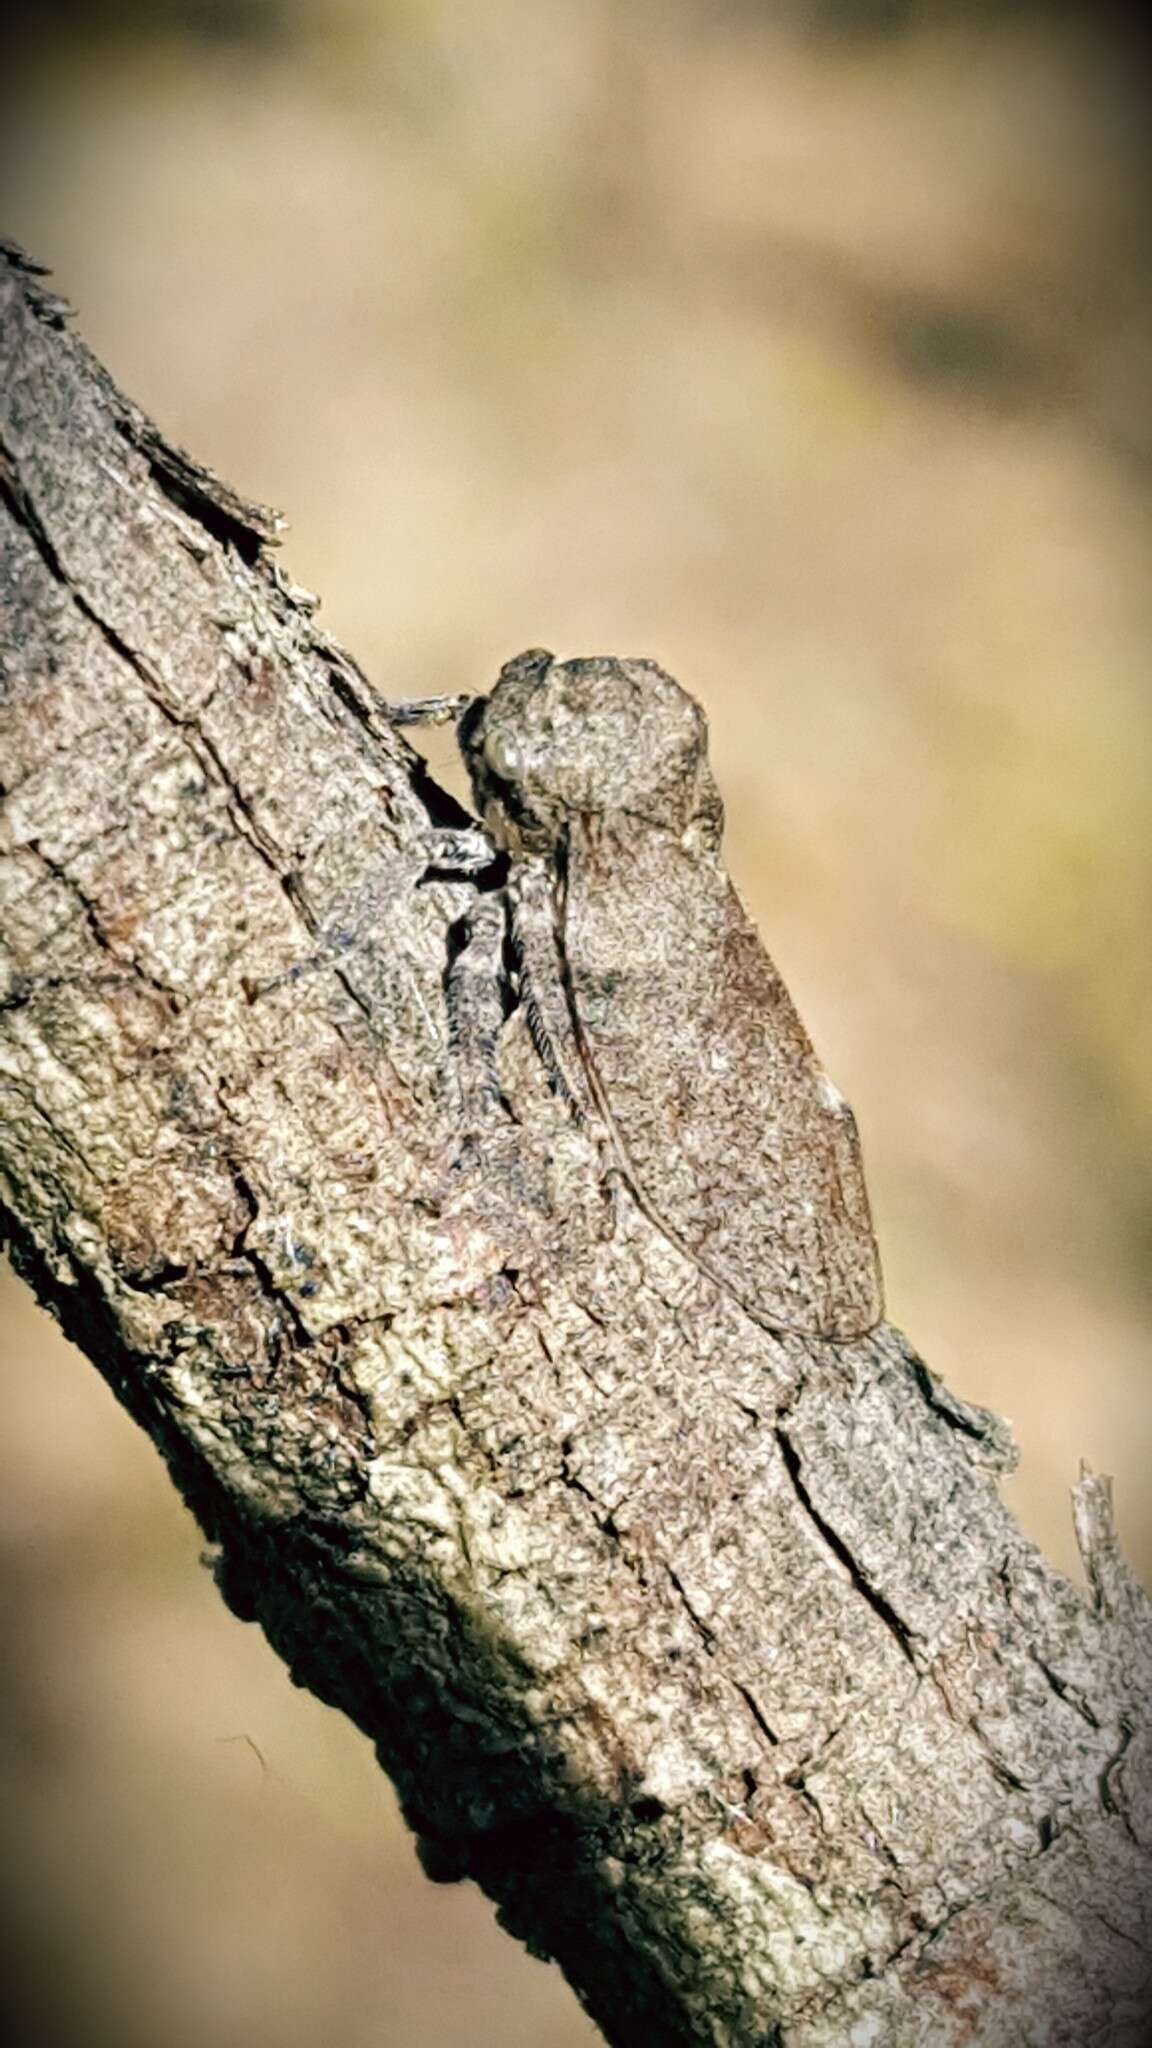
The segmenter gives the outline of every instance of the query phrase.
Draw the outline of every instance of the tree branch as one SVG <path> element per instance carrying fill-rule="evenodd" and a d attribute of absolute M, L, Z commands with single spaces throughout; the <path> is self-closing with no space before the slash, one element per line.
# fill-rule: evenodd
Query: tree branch
<path fill-rule="evenodd" d="M 891 1327 L 841 1347 L 766 1335 L 667 1244 L 623 1193 L 607 1202 L 595 1149 L 548 1090 L 519 1011 L 503 1027 L 503 1085 L 514 1116 L 482 1170 L 459 1170 L 443 973 L 470 888 L 426 876 L 429 829 L 463 821 L 267 552 L 275 523 L 166 445 L 86 352 L 25 259 L 0 257 L 4 363 L 0 424 L 4 804 L 1 1199 L 15 1261 L 152 1437 L 209 1537 L 224 1598 L 262 1627 L 298 1679 L 372 1735 L 433 1875 L 476 1878 L 519 1938 L 558 1960 L 611 2043 L 814 2047 L 1143 2041 L 1148 2007 L 1150 1608 L 1117 1552 L 1105 1483 L 1085 1477 L 1076 1510 L 1091 1592 L 1079 1594 L 1026 1541 L 1000 1502 L 995 1477 L 1012 1459 L 1005 1426 L 949 1396 Z"/>

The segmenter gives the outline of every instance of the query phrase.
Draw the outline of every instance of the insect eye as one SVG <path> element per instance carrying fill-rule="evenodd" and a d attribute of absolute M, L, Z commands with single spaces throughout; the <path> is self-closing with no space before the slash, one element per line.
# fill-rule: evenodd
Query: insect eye
<path fill-rule="evenodd" d="M 496 729 L 486 737 L 483 750 L 486 763 L 500 779 L 506 782 L 514 782 L 519 778 L 522 767 L 522 757 L 519 749 L 513 741 Z"/>

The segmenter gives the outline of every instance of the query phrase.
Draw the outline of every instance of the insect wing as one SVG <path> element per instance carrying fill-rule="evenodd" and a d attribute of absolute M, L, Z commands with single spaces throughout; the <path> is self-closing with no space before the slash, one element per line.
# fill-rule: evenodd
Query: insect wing
<path fill-rule="evenodd" d="M 575 1020 L 591 1088 L 614 1135 L 635 1192 L 654 1221 L 767 1327 L 843 1339 L 864 1334 L 882 1315 L 881 1284 L 854 1118 L 820 1066 L 787 991 L 716 856 L 689 854 L 666 834 L 629 818 L 626 831 L 583 818 L 571 824 L 563 913 L 563 940 Z"/>

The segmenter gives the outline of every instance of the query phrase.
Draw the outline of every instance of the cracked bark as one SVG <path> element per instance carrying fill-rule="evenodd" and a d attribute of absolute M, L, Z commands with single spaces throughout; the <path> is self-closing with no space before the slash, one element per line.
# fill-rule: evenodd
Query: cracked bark
<path fill-rule="evenodd" d="M 606 1204 L 594 1152 L 547 1090 L 519 1013 L 504 1024 L 501 1071 L 514 1116 L 470 1172 L 452 1173 L 456 1128 L 442 975 L 468 886 L 424 877 L 429 829 L 463 823 L 268 553 L 274 523 L 166 445 L 84 350 L 24 259 L 0 256 L 4 366 L 0 419 L 4 809 L 0 1201 L 15 1262 L 150 1435 L 209 1537 L 223 1597 L 263 1629 L 298 1679 L 372 1735 L 435 1876 L 476 1878 L 516 1936 L 559 1961 L 610 2042 L 806 2047 L 1143 2042 L 1149 2009 L 1149 1607 L 1116 1549 L 1106 1483 L 1086 1476 L 1074 1504 L 1090 1590 L 1077 1592 L 1025 1541 L 996 1492 L 1012 1448 L 1003 1424 L 949 1396 L 890 1326 L 842 1347 L 768 1336 L 690 1267 L 623 1195 Z"/>

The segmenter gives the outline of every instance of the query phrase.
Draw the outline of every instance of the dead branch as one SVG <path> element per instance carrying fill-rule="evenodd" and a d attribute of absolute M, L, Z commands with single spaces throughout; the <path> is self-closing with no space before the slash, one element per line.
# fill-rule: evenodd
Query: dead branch
<path fill-rule="evenodd" d="M 621 1195 L 606 1200 L 595 1149 L 547 1088 L 519 1011 L 505 1023 L 499 1171 L 459 1171 L 443 973 L 468 886 L 425 877 L 429 827 L 458 822 L 352 662 L 327 640 L 268 552 L 274 524 L 165 443 L 87 353 L 25 259 L 0 257 L 4 364 L 0 435 L 4 804 L 1 1200 L 14 1259 L 154 1441 L 213 1544 L 220 1587 L 235 1613 L 258 1621 L 298 1679 L 372 1735 L 434 1876 L 476 1878 L 521 1940 L 557 1958 L 610 2042 L 837 2048 L 1142 2042 L 1149 2005 L 1149 1608 L 1116 1550 L 1105 1483 L 1086 1477 L 1075 1506 L 1091 1592 L 1082 1597 L 1025 1541 L 996 1492 L 1012 1450 L 1002 1424 L 952 1398 L 889 1326 L 850 1346 L 772 1338 L 727 1301 Z"/>

